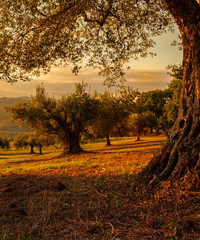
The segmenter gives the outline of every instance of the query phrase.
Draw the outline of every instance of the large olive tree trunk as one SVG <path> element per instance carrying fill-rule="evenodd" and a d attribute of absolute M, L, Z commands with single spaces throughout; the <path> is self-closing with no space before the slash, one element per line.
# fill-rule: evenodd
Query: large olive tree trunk
<path fill-rule="evenodd" d="M 83 150 L 80 145 L 80 133 L 79 135 L 76 131 L 72 131 L 71 133 L 70 131 L 70 135 L 68 145 L 69 143 L 68 148 L 69 146 L 68 151 L 68 153 L 70 153 L 74 154 L 83 152 Z"/>
<path fill-rule="evenodd" d="M 195 0 L 162 0 L 174 18 L 179 28 L 181 34 L 183 45 L 183 78 L 179 112 L 177 120 L 167 141 L 160 151 L 158 155 L 153 158 L 143 173 L 150 177 L 154 176 L 154 180 L 159 180 L 161 181 L 169 179 L 179 179 L 189 170 L 195 170 L 199 172 L 200 168 L 200 160 L 199 156 L 200 152 L 200 8 L 199 3 Z"/>
<path fill-rule="evenodd" d="M 80 129 L 78 127 L 74 127 L 71 129 L 68 124 L 67 127 L 64 123 L 63 128 L 62 140 L 63 142 L 63 149 L 62 154 L 63 156 L 67 154 L 75 154 L 79 153 L 84 152 L 80 145 L 80 135 L 82 127 L 80 127 Z M 78 125 L 80 126 L 80 124 Z"/>
<path fill-rule="evenodd" d="M 63 150 L 62 155 L 71 154 L 75 154 L 83 152 L 83 150 L 80 145 L 80 133 L 78 131 L 74 130 L 67 129 L 65 133 L 65 136 L 63 138 L 63 142 L 64 146 Z"/>

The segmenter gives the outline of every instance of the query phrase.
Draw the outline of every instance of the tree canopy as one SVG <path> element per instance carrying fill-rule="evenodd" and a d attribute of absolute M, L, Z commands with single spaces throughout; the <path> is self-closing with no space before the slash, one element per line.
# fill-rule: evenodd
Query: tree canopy
<path fill-rule="evenodd" d="M 17 81 L 18 79 L 27 80 L 34 76 L 38 76 L 41 71 L 46 72 L 50 70 L 52 64 L 65 65 L 73 64 L 73 72 L 77 72 L 82 65 L 82 60 L 86 58 L 89 66 L 101 68 L 101 74 L 107 76 L 108 82 L 115 82 L 117 78 L 124 79 L 123 65 L 131 58 L 144 57 L 149 53 L 149 48 L 155 45 L 153 37 L 160 34 L 173 26 L 171 19 L 161 0 L 143 0 L 139 1 L 131 0 L 109 0 L 101 1 L 77 0 L 63 1 L 53 0 L 15 1 L 5 0 L 0 3 L 1 20 L 0 29 L 0 59 L 1 79 L 11 82 Z"/>
<path fill-rule="evenodd" d="M 124 87 L 124 88 L 117 92 L 115 94 L 108 91 L 103 92 L 105 93 L 95 95 L 97 100 L 98 100 L 98 105 L 96 115 L 94 119 L 91 124 L 90 131 L 91 132 L 95 135 L 106 137 L 107 142 L 107 146 L 111 145 L 110 138 L 111 135 L 113 131 L 116 126 L 123 123 L 127 118 L 134 107 L 136 98 L 139 94 L 139 92 L 130 87 Z"/>

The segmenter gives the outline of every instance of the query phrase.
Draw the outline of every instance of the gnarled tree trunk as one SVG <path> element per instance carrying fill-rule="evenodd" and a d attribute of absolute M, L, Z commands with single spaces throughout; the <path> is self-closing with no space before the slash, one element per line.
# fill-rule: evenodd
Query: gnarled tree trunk
<path fill-rule="evenodd" d="M 74 154 L 84 152 L 80 145 L 80 131 L 79 131 L 76 129 L 70 129 L 69 127 L 65 128 L 63 126 L 64 130 L 64 133 L 62 137 L 63 145 L 64 146 L 63 148 L 62 155 L 70 154 Z"/>
<path fill-rule="evenodd" d="M 83 152 L 83 150 L 80 145 L 80 133 L 79 135 L 76 131 L 72 131 L 71 133 L 70 131 L 68 142 L 68 148 L 67 153 L 69 153 L 74 154 Z"/>
<path fill-rule="evenodd" d="M 153 158 L 143 173 L 144 174 L 150 177 L 154 176 L 154 180 L 159 180 L 161 181 L 169 179 L 173 180 L 181 178 L 189 170 L 196 170 L 200 173 L 200 160 L 199 156 L 200 152 L 200 7 L 198 2 L 194 0 L 162 0 L 171 13 L 179 27 L 182 38 L 183 46 L 183 76 L 182 89 L 180 103 L 179 114 L 175 124 L 167 141 L 161 149 L 159 154 Z"/>

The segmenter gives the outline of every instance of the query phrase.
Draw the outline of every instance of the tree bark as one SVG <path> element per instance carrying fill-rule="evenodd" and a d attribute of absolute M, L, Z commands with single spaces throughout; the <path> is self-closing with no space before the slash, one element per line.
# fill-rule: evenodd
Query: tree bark
<path fill-rule="evenodd" d="M 140 137 L 141 133 L 140 130 L 138 130 L 137 139 L 136 141 L 140 141 Z"/>
<path fill-rule="evenodd" d="M 42 154 L 42 146 L 39 146 L 39 154 L 43 155 Z"/>
<path fill-rule="evenodd" d="M 34 150 L 34 146 L 32 144 L 31 146 L 30 144 L 31 150 L 30 154 L 35 154 Z"/>
<path fill-rule="evenodd" d="M 67 142 L 63 142 L 64 147 L 63 148 L 62 155 L 66 155 L 68 152 L 69 147 L 68 146 L 68 142 L 66 143 Z"/>
<path fill-rule="evenodd" d="M 109 131 L 108 133 L 107 131 L 106 138 L 106 146 L 111 146 L 110 137 Z"/>
<path fill-rule="evenodd" d="M 200 146 L 200 8 L 198 3 L 194 0 L 163 0 L 166 6 L 171 13 L 178 25 L 181 34 L 183 45 L 183 76 L 182 89 L 180 101 L 179 115 L 167 140 L 163 147 L 160 150 L 159 154 L 152 159 L 147 167 L 143 170 L 142 174 L 144 174 L 151 179 L 153 178 L 152 183 L 159 181 L 164 181 L 168 179 L 173 180 L 179 179 L 184 176 L 187 171 L 196 171 L 200 174 L 200 162 L 199 158 Z"/>
<path fill-rule="evenodd" d="M 156 135 L 159 135 L 160 133 L 160 129 L 156 129 Z"/>
<path fill-rule="evenodd" d="M 80 134 L 79 134 L 75 131 L 71 131 L 70 133 L 69 131 L 68 138 L 69 139 L 64 142 L 64 147 L 62 155 L 69 154 L 75 154 L 83 152 L 83 150 L 80 145 Z"/>

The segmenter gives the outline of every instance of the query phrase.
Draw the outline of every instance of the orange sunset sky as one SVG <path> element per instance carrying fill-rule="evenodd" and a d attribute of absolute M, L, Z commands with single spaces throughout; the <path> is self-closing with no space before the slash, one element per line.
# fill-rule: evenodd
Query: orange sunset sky
<path fill-rule="evenodd" d="M 171 43 L 175 40 L 177 40 L 178 30 L 176 29 L 175 33 L 167 33 L 160 36 L 155 39 L 157 43 L 154 49 L 150 49 L 158 55 L 153 58 L 149 57 L 144 59 L 139 59 L 138 61 L 130 60 L 130 64 L 131 68 L 126 74 L 127 84 L 141 91 L 146 91 L 156 89 L 163 89 L 167 87 L 167 83 L 170 81 L 170 77 L 167 73 L 166 67 L 170 64 L 177 64 L 181 63 L 182 59 L 182 52 L 176 47 L 171 46 Z M 53 67 L 51 72 L 46 75 L 43 75 L 38 78 L 33 80 L 30 82 L 18 82 L 12 85 L 9 84 L 2 81 L 0 81 L 0 97 L 10 97 L 29 96 L 32 94 L 34 94 L 36 85 L 43 83 L 48 92 L 57 95 L 63 94 L 70 91 L 74 89 L 74 83 L 83 81 L 89 83 L 91 90 L 96 90 L 102 92 L 108 88 L 102 85 L 105 78 L 98 76 L 98 70 L 86 69 L 82 69 L 77 77 L 72 74 L 70 68 Z"/>

